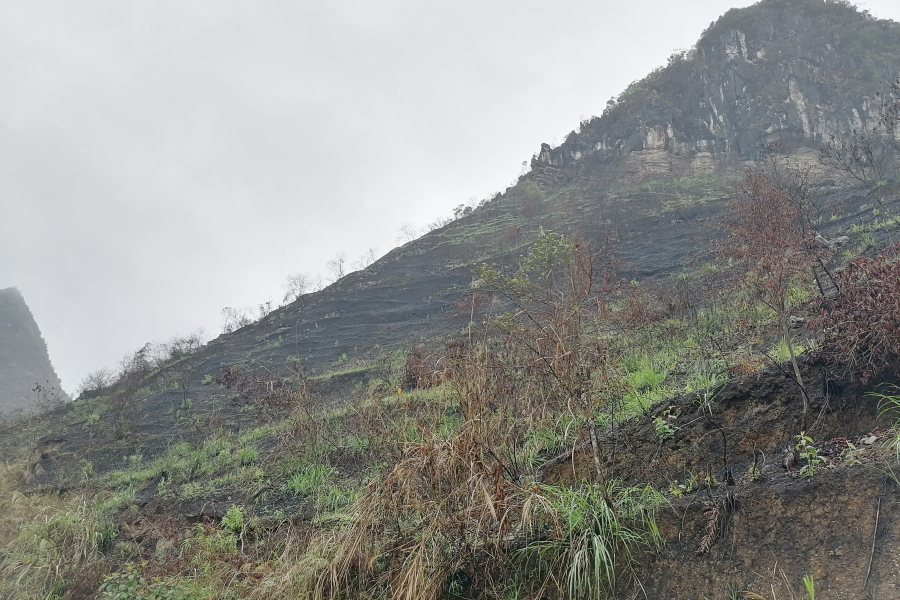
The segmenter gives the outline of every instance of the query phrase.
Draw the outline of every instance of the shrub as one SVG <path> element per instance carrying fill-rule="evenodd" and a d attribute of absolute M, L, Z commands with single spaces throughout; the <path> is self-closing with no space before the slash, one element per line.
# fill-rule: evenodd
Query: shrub
<path fill-rule="evenodd" d="M 881 254 L 875 258 L 854 258 L 838 277 L 840 293 L 838 298 L 824 307 L 816 324 L 824 336 L 823 353 L 831 362 L 841 365 L 865 382 L 888 370 L 896 372 L 900 355 L 900 259 L 900 246 L 895 246 L 887 253 Z"/>
<path fill-rule="evenodd" d="M 239 506 L 233 505 L 228 508 L 225 515 L 221 521 L 222 526 L 224 529 L 233 533 L 239 533 L 244 530 L 245 522 L 245 518 L 244 509 Z"/>

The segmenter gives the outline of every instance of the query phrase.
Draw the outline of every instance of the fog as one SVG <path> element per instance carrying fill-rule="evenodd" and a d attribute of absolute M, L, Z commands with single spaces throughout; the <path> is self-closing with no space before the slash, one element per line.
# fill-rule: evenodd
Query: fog
<path fill-rule="evenodd" d="M 542 142 L 559 143 L 584 118 L 601 113 L 608 99 L 694 41 L 725 10 L 751 2 L 645 0 L 641 2 L 584 1 L 328 2 L 157 0 L 153 2 L 0 0 L 0 287 L 18 286 L 35 315 L 65 387 L 71 391 L 86 372 L 108 365 L 143 343 L 202 328 L 213 338 L 221 328 L 220 309 L 282 300 L 285 277 L 298 271 L 326 274 L 326 260 L 343 250 L 352 261 L 374 247 L 380 255 L 397 245 L 398 231 L 405 222 L 420 227 L 450 213 L 455 205 L 490 196 L 513 182 Z M 877 16 L 900 20 L 900 2 L 883 0 L 864 4 Z"/>

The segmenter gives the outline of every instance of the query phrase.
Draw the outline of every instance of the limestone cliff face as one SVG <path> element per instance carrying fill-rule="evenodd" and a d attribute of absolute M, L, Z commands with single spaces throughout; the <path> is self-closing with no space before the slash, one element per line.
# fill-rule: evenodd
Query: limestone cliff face
<path fill-rule="evenodd" d="M 10 412 L 20 410 L 30 411 L 37 408 L 37 396 L 33 391 L 36 384 L 47 385 L 60 389 L 60 381 L 51 364 L 47 348 L 39 329 L 21 293 L 15 288 L 0 289 L 0 412 Z"/>
<path fill-rule="evenodd" d="M 896 67 L 900 62 L 900 23 L 878 20 L 837 0 L 765 0 L 747 9 L 730 11 L 707 29 L 692 50 L 671 56 L 667 65 L 628 87 L 618 98 L 610 100 L 603 115 L 585 122 L 556 149 L 544 144 L 531 162 L 534 169 L 566 167 L 575 163 L 600 164 L 612 158 L 624 159 L 626 176 L 667 172 L 688 175 L 707 172 L 721 165 L 756 159 L 767 143 L 779 141 L 791 147 L 814 148 L 832 136 L 844 138 L 855 129 L 877 123 L 880 109 L 878 94 L 897 78 Z"/>

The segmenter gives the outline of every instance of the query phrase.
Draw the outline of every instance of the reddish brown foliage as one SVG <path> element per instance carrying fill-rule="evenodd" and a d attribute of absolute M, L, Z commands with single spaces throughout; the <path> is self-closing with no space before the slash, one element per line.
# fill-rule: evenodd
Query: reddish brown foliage
<path fill-rule="evenodd" d="M 470 314 L 484 305 L 490 300 L 489 296 L 482 292 L 475 292 L 470 295 L 462 299 L 451 302 L 451 307 L 454 312 L 460 314 Z"/>
<path fill-rule="evenodd" d="M 401 386 L 404 389 L 425 389 L 431 387 L 435 382 L 437 369 L 435 365 L 435 357 L 429 354 L 423 345 L 416 345 L 411 348 L 407 356 L 403 380 Z"/>
<path fill-rule="evenodd" d="M 233 366 L 223 370 L 222 375 L 214 380 L 228 389 L 234 389 L 239 393 L 239 397 L 234 399 L 234 403 L 244 405 L 254 405 L 260 407 L 287 410 L 295 407 L 300 399 L 307 396 L 309 391 L 309 383 L 306 377 L 301 373 L 297 373 L 291 378 L 283 378 L 269 374 L 259 375 L 242 371 L 239 367 Z"/>
<path fill-rule="evenodd" d="M 823 310 L 816 323 L 825 335 L 824 354 L 833 362 L 844 366 L 865 382 L 888 369 L 896 371 L 900 354 L 900 260 L 900 246 L 894 246 L 888 254 L 883 254 L 873 259 L 859 258 L 851 260 L 846 270 L 839 275 L 840 296 Z"/>
<path fill-rule="evenodd" d="M 718 244 L 719 255 L 726 259 L 740 261 L 742 268 L 740 279 L 745 286 L 759 293 L 762 299 L 782 316 L 784 311 L 788 290 L 797 276 L 808 274 L 816 259 L 824 250 L 815 240 L 815 232 L 809 228 L 808 208 L 785 191 L 776 187 L 761 171 L 751 170 L 746 173 L 741 184 L 741 198 L 730 203 L 732 211 L 722 226 L 727 237 Z"/>
<path fill-rule="evenodd" d="M 521 226 L 512 226 L 507 227 L 504 233 L 503 238 L 504 242 L 508 243 L 512 243 L 518 241 L 521 237 Z"/>

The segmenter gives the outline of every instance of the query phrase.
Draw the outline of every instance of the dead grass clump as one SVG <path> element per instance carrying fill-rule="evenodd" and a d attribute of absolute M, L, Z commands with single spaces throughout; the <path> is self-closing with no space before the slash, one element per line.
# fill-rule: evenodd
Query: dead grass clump
<path fill-rule="evenodd" d="M 107 554 L 111 549 L 117 533 L 102 502 L 80 495 L 65 498 L 41 495 L 27 496 L 16 489 L 17 469 L 3 464 L 0 468 L 0 507 L 4 515 L 0 531 L 0 598 L 44 597 L 87 597 L 85 590 L 94 590 L 107 567 Z"/>
<path fill-rule="evenodd" d="M 470 419 L 448 438 L 434 435 L 419 443 L 407 442 L 403 458 L 381 480 L 370 485 L 358 502 L 352 526 L 339 538 L 339 548 L 323 586 L 335 592 L 352 585 L 386 594 L 392 598 L 417 599 L 437 598 L 455 574 L 464 573 L 478 589 L 495 589 L 502 586 L 509 569 L 510 553 L 522 544 L 533 532 L 538 515 L 545 514 L 549 504 L 531 487 L 521 485 L 510 477 L 488 442 L 490 430 L 483 419 Z"/>

